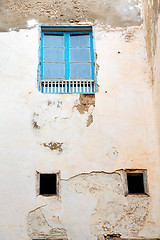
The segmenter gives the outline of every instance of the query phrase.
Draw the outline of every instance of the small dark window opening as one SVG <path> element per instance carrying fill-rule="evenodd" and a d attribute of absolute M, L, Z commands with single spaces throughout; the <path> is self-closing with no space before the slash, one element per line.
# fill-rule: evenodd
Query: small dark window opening
<path fill-rule="evenodd" d="M 57 174 L 40 174 L 40 179 L 39 194 L 42 195 L 50 195 L 57 194 Z"/>
<path fill-rule="evenodd" d="M 143 173 L 127 173 L 128 188 L 128 192 L 129 194 L 132 193 L 145 193 L 144 188 Z"/>

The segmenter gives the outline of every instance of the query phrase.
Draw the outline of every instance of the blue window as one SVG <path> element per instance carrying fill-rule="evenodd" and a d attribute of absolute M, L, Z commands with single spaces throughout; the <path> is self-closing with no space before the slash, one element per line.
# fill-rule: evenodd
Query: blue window
<path fill-rule="evenodd" d="M 95 68 L 95 61 L 93 45 L 93 41 L 92 26 L 40 26 L 40 47 L 39 70 L 39 91 L 43 93 L 80 93 L 91 94 L 97 91 Z"/>

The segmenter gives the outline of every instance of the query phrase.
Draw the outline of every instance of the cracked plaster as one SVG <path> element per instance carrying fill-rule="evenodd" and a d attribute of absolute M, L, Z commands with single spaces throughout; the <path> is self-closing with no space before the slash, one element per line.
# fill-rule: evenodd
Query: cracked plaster
<path fill-rule="evenodd" d="M 66 236 L 66 231 L 69 239 L 75 239 L 79 240 L 92 238 L 96 240 L 98 236 L 110 234 L 119 234 L 123 237 L 137 237 L 139 232 L 143 227 L 147 219 L 149 203 L 149 197 L 144 195 L 129 195 L 125 198 L 123 185 L 124 185 L 121 175 L 123 170 L 112 172 L 95 172 L 79 174 L 68 179 L 61 179 L 60 182 L 61 186 L 60 199 L 56 199 L 60 206 L 59 213 L 56 211 L 59 217 L 57 218 L 54 214 L 54 206 L 46 197 L 46 206 L 44 206 L 40 209 L 36 209 L 30 212 L 28 216 L 28 232 L 32 239 L 37 239 L 41 236 L 47 237 L 51 237 L 59 231 L 60 236 Z M 45 211 L 49 213 L 44 216 L 41 211 Z M 83 228 L 83 232 L 81 232 L 81 227 Z M 141 203 L 143 200 L 143 206 Z M 50 225 L 48 222 L 49 219 Z"/>
<path fill-rule="evenodd" d="M 64 138 L 60 138 L 60 134 L 58 134 L 58 128 L 60 132 L 69 131 L 69 121 L 75 123 L 75 117 L 77 117 L 79 122 L 81 122 L 84 126 L 89 127 L 93 122 L 93 113 L 95 106 L 95 95 L 87 95 L 83 94 L 78 97 L 80 98 L 73 101 L 68 105 L 63 98 L 55 98 L 51 100 L 49 99 L 42 104 L 37 106 L 33 115 L 32 123 L 33 129 L 37 131 L 35 131 L 36 136 L 38 136 L 41 143 L 40 144 L 53 150 L 57 150 L 62 153 L 62 145 L 65 140 Z M 49 131 L 45 132 L 49 127 Z M 78 111 L 79 115 L 76 115 Z M 53 139 L 53 134 L 54 136 L 54 142 Z M 62 126 L 62 129 L 59 127 Z"/>
<path fill-rule="evenodd" d="M 53 239 L 66 238 L 66 232 L 64 228 L 62 227 L 61 222 L 57 219 L 59 218 L 54 219 L 55 225 L 54 227 L 51 226 L 46 219 L 46 218 L 43 213 L 43 209 L 41 209 L 45 206 L 43 206 L 29 212 L 31 213 L 28 214 L 27 223 L 28 231 L 29 235 L 32 239 L 36 239 L 48 238 Z"/>

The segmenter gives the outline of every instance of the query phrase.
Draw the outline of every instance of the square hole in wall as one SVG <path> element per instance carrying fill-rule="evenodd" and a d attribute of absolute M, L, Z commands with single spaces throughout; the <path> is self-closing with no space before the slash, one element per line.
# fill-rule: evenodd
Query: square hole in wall
<path fill-rule="evenodd" d="M 127 173 L 128 190 L 129 195 L 131 193 L 145 193 L 144 187 L 143 172 L 136 173 L 136 172 L 134 173 Z"/>
<path fill-rule="evenodd" d="M 124 171 L 123 171 L 121 176 L 124 181 L 124 193 L 126 196 L 132 194 L 148 195 L 149 197 L 148 183 L 147 170 L 145 169 L 128 169 Z"/>
<path fill-rule="evenodd" d="M 45 196 L 50 195 L 48 196 L 53 195 L 59 194 L 58 193 L 58 174 L 54 173 L 40 173 L 38 174 L 39 184 L 39 195 L 47 195 Z"/>

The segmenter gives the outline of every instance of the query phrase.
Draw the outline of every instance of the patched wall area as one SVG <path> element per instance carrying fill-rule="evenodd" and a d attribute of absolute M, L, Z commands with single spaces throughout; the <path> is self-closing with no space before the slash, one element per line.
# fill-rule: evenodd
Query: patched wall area
<path fill-rule="evenodd" d="M 27 221 L 28 233 L 32 239 L 38 239 L 43 238 L 56 239 L 57 237 L 80 240 L 85 239 L 98 239 L 107 235 L 118 234 L 122 237 L 136 237 L 145 224 L 148 215 L 150 198 L 146 195 L 133 196 L 135 195 L 125 197 L 124 192 L 124 182 L 122 176 L 122 171 L 117 171 L 112 173 L 100 172 L 94 172 L 86 174 L 80 174 L 69 179 L 61 179 L 60 184 L 61 186 L 60 195 L 56 203 L 54 198 L 52 199 L 53 203 L 46 199 L 47 204 L 33 210 L 28 214 Z"/>

